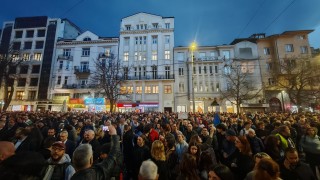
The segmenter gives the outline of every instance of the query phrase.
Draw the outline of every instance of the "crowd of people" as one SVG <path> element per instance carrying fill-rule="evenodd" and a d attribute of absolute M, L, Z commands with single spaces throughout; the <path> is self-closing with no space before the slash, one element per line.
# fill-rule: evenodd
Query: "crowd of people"
<path fill-rule="evenodd" d="M 0 179 L 37 179 L 54 180 L 101 179 L 150 180 L 154 179 L 165 180 L 177 179 L 182 180 L 234 180 L 276 180 L 280 179 L 289 180 L 301 179 L 308 180 L 320 179 L 319 175 L 320 165 L 320 120 L 320 114 L 312 113 L 246 113 L 238 115 L 231 113 L 204 113 L 188 114 L 188 119 L 179 119 L 178 113 L 160 112 L 151 112 L 145 113 L 131 112 L 119 113 L 101 112 L 97 113 L 89 112 L 47 112 L 1 112 L 0 127 Z"/>

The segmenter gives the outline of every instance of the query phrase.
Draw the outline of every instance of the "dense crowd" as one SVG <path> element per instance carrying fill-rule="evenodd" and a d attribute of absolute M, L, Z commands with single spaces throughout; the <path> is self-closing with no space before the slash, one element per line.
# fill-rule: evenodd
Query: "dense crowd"
<path fill-rule="evenodd" d="M 210 179 L 235 180 L 261 180 L 280 179 L 289 180 L 302 179 L 306 180 L 319 179 L 320 161 L 320 141 L 319 137 L 320 115 L 313 113 L 290 114 L 286 113 L 246 113 L 238 115 L 231 113 L 222 113 L 188 114 L 188 119 L 179 119 L 178 113 L 160 112 L 139 113 L 135 112 L 118 113 L 102 112 L 97 113 L 89 112 L 2 112 L 0 122 L 0 179 L 51 179 L 55 180 L 84 179 L 131 179 L 190 180 Z"/>

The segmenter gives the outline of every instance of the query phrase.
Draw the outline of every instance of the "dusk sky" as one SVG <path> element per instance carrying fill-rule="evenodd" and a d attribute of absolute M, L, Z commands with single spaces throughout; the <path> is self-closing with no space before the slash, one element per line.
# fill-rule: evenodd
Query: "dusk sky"
<path fill-rule="evenodd" d="M 234 38 L 245 38 L 254 33 L 265 33 L 268 35 L 282 33 L 283 31 L 312 29 L 316 30 L 310 34 L 310 45 L 316 48 L 320 48 L 320 0 L 16 0 L 8 1 L 8 0 L 1 3 L 0 19 L 1 27 L 3 22 L 13 20 L 17 17 L 34 16 L 48 16 L 52 18 L 67 18 L 76 24 L 83 30 L 88 30 L 100 36 L 107 37 L 119 37 L 120 22 L 122 18 L 141 12 L 149 13 L 167 17 L 175 17 L 175 46 L 187 46 L 195 39 L 200 46 L 230 44 Z"/>

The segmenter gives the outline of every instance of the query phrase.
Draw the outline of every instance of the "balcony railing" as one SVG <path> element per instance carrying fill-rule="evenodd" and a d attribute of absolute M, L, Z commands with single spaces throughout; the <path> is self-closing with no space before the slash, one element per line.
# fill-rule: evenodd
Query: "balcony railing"
<path fill-rule="evenodd" d="M 63 86 L 62 84 L 62 89 L 86 89 L 95 88 L 96 86 L 97 85 L 91 84 L 84 84 L 86 85 L 78 84 L 64 84 Z"/>
<path fill-rule="evenodd" d="M 83 68 L 82 66 L 82 68 L 78 66 L 74 66 L 74 74 L 79 75 L 79 76 L 82 75 L 90 75 L 90 69 L 88 68 Z"/>
<path fill-rule="evenodd" d="M 124 80 L 154 80 L 158 79 L 160 80 L 164 80 L 168 79 L 166 80 L 174 79 L 174 74 L 172 75 L 166 76 L 166 75 L 150 76 L 151 75 L 145 76 L 127 76 L 127 79 Z"/>
<path fill-rule="evenodd" d="M 61 54 L 62 55 L 58 55 L 58 60 L 68 60 L 72 61 L 73 60 L 73 56 L 68 56 Z"/>

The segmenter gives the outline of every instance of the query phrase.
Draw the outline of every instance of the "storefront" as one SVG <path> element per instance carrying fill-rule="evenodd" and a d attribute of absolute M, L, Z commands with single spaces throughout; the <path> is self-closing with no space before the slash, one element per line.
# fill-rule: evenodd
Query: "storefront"
<path fill-rule="evenodd" d="M 159 111 L 159 103 L 157 102 L 142 102 L 138 103 L 126 102 L 118 102 L 117 105 L 118 111 L 121 112 L 131 112 L 133 111 L 138 112 L 142 112 Z"/>

